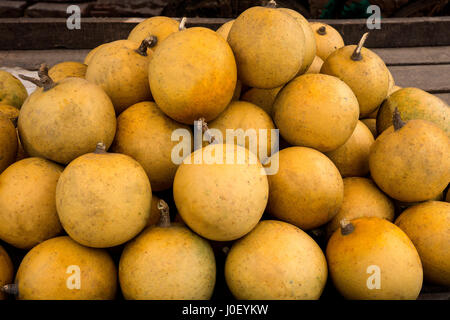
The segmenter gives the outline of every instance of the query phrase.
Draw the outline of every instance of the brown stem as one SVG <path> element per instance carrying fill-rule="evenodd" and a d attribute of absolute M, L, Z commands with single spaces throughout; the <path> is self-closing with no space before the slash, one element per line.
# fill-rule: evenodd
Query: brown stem
<path fill-rule="evenodd" d="M 395 107 L 395 109 L 393 113 L 393 121 L 394 131 L 396 131 L 402 128 L 406 123 L 401 118 L 401 116 L 397 107 Z"/>
<path fill-rule="evenodd" d="M 277 4 L 275 0 L 270 0 L 266 5 L 267 8 L 276 8 L 277 6 Z"/>
<path fill-rule="evenodd" d="M 38 73 L 39 79 L 37 79 L 20 74 L 19 77 L 24 80 L 31 82 L 36 85 L 36 86 L 41 87 L 46 91 L 51 89 L 52 88 L 56 85 L 55 83 L 48 74 L 48 68 L 47 64 L 43 63 L 40 67 Z"/>
<path fill-rule="evenodd" d="M 142 56 L 147 56 L 147 49 L 150 48 L 154 47 L 157 43 L 157 37 L 152 35 L 142 41 L 138 49 L 135 50 L 136 52 Z"/>
<path fill-rule="evenodd" d="M 215 138 L 215 137 L 210 135 L 208 126 L 206 120 L 205 122 L 205 118 L 201 118 L 197 121 L 200 122 L 202 127 L 202 133 L 207 136 L 208 141 L 211 145 L 214 142 Z"/>
<path fill-rule="evenodd" d="M 327 34 L 326 29 L 326 27 L 325 26 L 321 26 L 316 32 L 320 35 L 325 35 Z"/>
<path fill-rule="evenodd" d="M 96 154 L 103 154 L 107 153 L 106 151 L 106 147 L 104 143 L 102 142 L 98 142 L 96 146 L 96 150 L 93 152 Z"/>
<path fill-rule="evenodd" d="M 179 31 L 185 30 L 186 28 L 185 23 L 186 25 L 187 18 L 185 17 L 183 17 L 180 22 L 179 26 L 178 30 L 179 28 Z"/>
<path fill-rule="evenodd" d="M 359 61 L 362 60 L 361 50 L 364 45 L 365 41 L 366 41 L 369 34 L 368 32 L 364 34 L 363 35 L 353 53 L 351 57 L 351 59 L 355 61 Z"/>
<path fill-rule="evenodd" d="M 160 199 L 157 205 L 158 210 L 160 210 L 161 216 L 160 214 L 160 219 L 157 226 L 165 228 L 170 227 L 171 223 L 170 222 L 170 216 L 169 207 L 167 203 L 164 200 Z"/>
<path fill-rule="evenodd" d="M 0 288 L 0 291 L 4 293 L 9 295 L 13 295 L 17 296 L 18 294 L 18 285 L 16 284 L 7 284 Z"/>
<path fill-rule="evenodd" d="M 342 219 L 340 222 L 341 228 L 341 234 L 345 236 L 351 234 L 354 230 L 354 225 L 346 219 Z"/>

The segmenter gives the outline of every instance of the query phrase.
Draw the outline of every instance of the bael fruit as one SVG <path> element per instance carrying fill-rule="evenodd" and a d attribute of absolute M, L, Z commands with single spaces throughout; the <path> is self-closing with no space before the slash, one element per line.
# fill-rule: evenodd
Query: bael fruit
<path fill-rule="evenodd" d="M 15 127 L 8 117 L 0 113 L 0 173 L 2 173 L 7 167 L 13 163 L 15 159 L 18 146 L 18 141 Z"/>
<path fill-rule="evenodd" d="M 389 89 L 389 71 L 382 59 L 372 51 L 363 47 L 365 41 L 369 33 L 365 33 L 357 46 L 353 45 L 346 46 L 335 51 L 325 60 L 321 69 L 321 73 L 338 77 L 350 87 L 357 97 L 360 109 L 360 116 L 364 117 L 374 111 L 383 101 L 387 97 Z"/>
<path fill-rule="evenodd" d="M 219 27 L 216 31 L 223 39 L 227 41 L 229 33 L 230 30 L 235 20 L 234 19 L 225 23 Z"/>
<path fill-rule="evenodd" d="M 375 140 L 369 128 L 362 122 L 358 121 L 354 131 L 348 140 L 340 147 L 326 154 L 334 163 L 343 177 L 354 176 L 366 176 L 369 172 L 369 156 L 371 147 Z"/>
<path fill-rule="evenodd" d="M 170 35 L 174 33 L 179 31 L 179 22 L 173 18 L 161 16 L 155 16 L 145 20 L 141 22 L 133 28 L 128 37 L 128 40 L 140 43 L 147 38 L 151 36 L 156 37 L 156 43 L 152 50 L 156 50 L 160 43 Z"/>
<path fill-rule="evenodd" d="M 369 159 L 369 165 L 372 178 L 381 189 L 391 197 L 402 202 L 408 202 L 425 201 L 431 199 L 444 191 L 450 180 L 450 139 L 444 131 L 431 122 L 424 120 L 409 120 L 405 125 L 396 109 L 394 113 L 394 125 L 384 131 L 376 140 L 372 147 Z"/>
<path fill-rule="evenodd" d="M 226 258 L 225 269 L 225 276 L 227 284 L 236 299 L 257 300 L 312 300 L 319 299 L 326 283 L 327 277 L 327 264 L 323 252 L 314 240 L 299 228 L 284 222 L 271 220 L 266 220 L 260 222 L 248 235 L 234 243 Z"/>
<path fill-rule="evenodd" d="M 153 191 L 159 191 L 168 189 L 172 186 L 174 177 L 178 166 L 172 160 L 172 149 L 180 142 L 171 140 L 172 133 L 178 129 L 185 129 L 192 137 L 192 130 L 188 126 L 180 124 L 165 115 L 154 102 L 140 102 L 128 108 L 118 117 L 117 124 L 117 132 L 112 146 L 110 151 L 128 155 L 140 163 L 146 172 L 150 181 L 151 185 Z"/>
<path fill-rule="evenodd" d="M 97 51 L 89 63 L 86 73 L 86 80 L 87 80 L 99 86 L 108 94 L 115 108 L 117 114 L 119 114 L 131 105 L 143 101 L 147 101 L 151 99 L 151 94 L 148 82 L 148 66 L 154 51 L 147 49 L 153 47 L 156 43 L 155 37 L 149 37 L 140 44 L 129 40 L 118 40 L 108 44 Z"/>
<path fill-rule="evenodd" d="M 302 67 L 305 55 L 305 36 L 301 24 L 289 14 L 274 8 L 256 6 L 249 8 L 239 15 L 233 24 L 228 36 L 228 41 L 236 58 L 239 79 L 247 86 L 266 89 L 275 88 L 283 85 L 295 77 Z"/>
<path fill-rule="evenodd" d="M 18 291 L 17 299 L 22 300 L 109 300 L 114 299 L 117 286 L 117 271 L 113 261 L 109 254 L 104 250 L 85 247 L 77 243 L 67 236 L 63 236 L 44 241 L 29 251 L 20 264 L 13 287 Z"/>
<path fill-rule="evenodd" d="M 14 125 L 15 127 L 17 124 L 17 120 L 20 112 L 19 109 L 16 108 L 12 106 L 4 104 L 0 104 L 0 116 L 6 116 Z"/>
<path fill-rule="evenodd" d="M 0 300 L 2 300 L 6 299 L 6 295 L 2 291 L 2 287 L 12 282 L 13 281 L 14 271 L 13 265 L 11 260 L 8 254 L 2 246 L 0 244 Z"/>
<path fill-rule="evenodd" d="M 0 239 L 18 248 L 28 249 L 47 239 L 54 237 L 60 233 L 62 229 L 56 210 L 55 195 L 57 182 L 64 168 L 50 161 L 40 158 L 28 158 L 17 162 L 6 169 L 0 176 Z"/>
<path fill-rule="evenodd" d="M 378 135 L 376 127 L 376 119 L 369 118 L 367 119 L 361 119 L 360 121 L 366 125 L 368 127 L 372 134 L 374 138 L 377 138 Z"/>
<path fill-rule="evenodd" d="M 49 69 L 48 73 L 50 77 L 54 82 L 58 82 L 68 77 L 72 77 L 85 78 L 86 71 L 87 69 L 87 65 L 79 62 L 67 61 L 69 62 L 62 62 L 55 65 Z"/>
<path fill-rule="evenodd" d="M 308 69 L 307 69 L 306 73 L 320 73 L 320 71 L 324 61 L 319 57 L 317 56 L 316 55 L 312 63 Z"/>
<path fill-rule="evenodd" d="M 370 179 L 358 177 L 351 177 L 343 179 L 344 187 L 344 196 L 342 205 L 338 212 L 326 226 L 326 232 L 329 238 L 340 225 L 340 221 L 345 219 L 349 221 L 357 218 L 368 217 L 376 217 L 385 219 L 392 222 L 394 218 L 394 205 L 390 199 L 382 192 L 377 187 Z"/>
<path fill-rule="evenodd" d="M 396 219 L 395 224 L 405 232 L 414 244 L 420 256 L 423 265 L 424 279 L 433 283 L 447 287 L 450 287 L 450 253 L 449 249 L 450 239 L 450 203 L 438 201 L 429 201 L 414 206 L 407 209 Z"/>
<path fill-rule="evenodd" d="M 128 156 L 116 153 L 106 153 L 104 144 L 99 143 L 95 152 L 86 154 L 74 160 L 65 168 L 58 182 L 56 190 L 56 202 L 57 210 L 62 226 L 72 239 L 85 246 L 102 248 L 117 246 L 135 237 L 146 225 L 149 219 L 152 195 L 150 183 L 144 169 L 139 163 Z"/>
<path fill-rule="evenodd" d="M 209 29 L 201 27 L 194 27 L 173 34 L 165 40 L 154 54 L 149 65 L 149 80 L 151 91 L 156 103 L 166 115 L 181 123 L 190 124 L 202 117 L 207 121 L 213 120 L 224 110 L 231 100 L 235 90 L 237 78 L 235 60 L 231 49 L 225 40 L 215 32 Z"/>
<path fill-rule="evenodd" d="M 338 49 L 344 47 L 344 42 L 342 37 L 337 30 L 329 25 L 323 23 L 317 22 L 311 22 L 310 25 L 313 31 L 315 37 L 316 45 L 316 55 L 324 61 L 328 58 L 329 55 Z"/>
<path fill-rule="evenodd" d="M 346 299 L 367 300 L 411 300 L 417 298 L 421 290 L 423 279 L 423 273 L 419 254 L 408 236 L 396 225 L 384 219 L 376 217 L 366 217 L 350 221 L 342 221 L 342 227 L 334 232 L 327 245 L 326 254 L 330 276 L 336 288 Z"/>
<path fill-rule="evenodd" d="M 450 108 L 444 101 L 437 97 L 418 88 L 403 88 L 390 95 L 380 108 L 377 117 L 377 130 L 379 134 L 392 125 L 392 114 L 397 107 L 401 117 L 404 121 L 416 119 L 429 120 L 445 131 L 450 138 Z"/>
<path fill-rule="evenodd" d="M 8 72 L 0 70 L 0 104 L 7 104 L 13 106 L 18 109 L 20 109 L 22 105 L 28 96 L 27 91 L 21 81 L 14 76 Z"/>
<path fill-rule="evenodd" d="M 308 230 L 316 228 L 330 221 L 340 208 L 343 200 L 344 192 L 343 182 L 338 170 L 332 162 L 325 155 L 311 148 L 299 147 L 292 147 L 281 150 L 278 154 L 274 155 L 279 157 L 279 169 L 276 174 L 268 176 L 269 184 L 269 198 L 268 209 L 271 214 L 279 219 L 293 224 L 304 230 Z"/>
<path fill-rule="evenodd" d="M 343 145 L 352 134 L 358 121 L 359 113 L 358 102 L 350 87 L 336 77 L 320 74 L 305 74 L 294 79 L 279 92 L 273 106 L 273 115 L 274 121 L 284 139 L 290 144 L 314 148 L 322 152 L 332 151 Z"/>
<path fill-rule="evenodd" d="M 89 52 L 86 56 L 84 60 L 84 64 L 87 65 L 89 65 L 92 60 L 92 59 L 96 52 L 97 52 L 102 48 L 108 45 L 110 43 L 105 43 L 96 47 L 90 51 Z"/>
<path fill-rule="evenodd" d="M 273 109 L 273 105 L 277 95 L 283 87 L 278 87 L 271 89 L 266 89 L 252 88 L 244 93 L 241 98 L 243 101 L 247 101 L 252 103 L 262 108 L 265 112 L 271 116 Z"/>
<path fill-rule="evenodd" d="M 216 274 L 216 267 L 214 253 L 209 243 L 182 225 L 177 223 L 171 224 L 167 204 L 161 200 L 158 205 L 161 209 L 161 219 L 158 225 L 147 228 L 135 239 L 127 244 L 122 254 L 119 265 L 119 281 L 125 299 L 144 300 L 205 300 L 211 298 L 215 284 Z"/>
<path fill-rule="evenodd" d="M 255 155 L 243 147 L 230 144 L 211 144 L 201 149 L 198 149 L 185 159 L 176 172 L 173 188 L 174 200 L 179 213 L 184 222 L 194 231 L 207 239 L 219 241 L 230 241 L 241 237 L 248 233 L 260 220 L 267 203 L 268 193 L 268 186 L 267 177 L 262 166 Z"/>
<path fill-rule="evenodd" d="M 39 71 L 40 80 L 22 76 L 22 78 L 30 81 L 41 87 L 32 93 L 22 107 L 19 115 L 18 126 L 21 142 L 25 150 L 29 156 L 42 157 L 65 165 L 77 157 L 94 150 L 97 142 L 101 141 L 108 147 L 112 144 L 116 129 L 116 121 L 114 109 L 110 99 L 101 88 L 84 79 L 78 78 L 68 78 L 56 83 L 48 76 L 48 70 L 46 65 L 42 65 Z"/>

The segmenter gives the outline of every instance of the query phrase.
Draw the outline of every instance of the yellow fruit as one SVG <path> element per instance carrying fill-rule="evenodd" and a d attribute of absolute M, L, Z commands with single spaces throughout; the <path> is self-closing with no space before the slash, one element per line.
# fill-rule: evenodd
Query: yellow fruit
<path fill-rule="evenodd" d="M 20 111 L 16 108 L 12 106 L 4 104 L 0 104 L 0 116 L 6 116 L 15 126 L 17 125 L 17 121 Z"/>
<path fill-rule="evenodd" d="M 338 212 L 343 200 L 344 192 L 343 182 L 338 170 L 332 162 L 323 154 L 313 149 L 302 147 L 291 147 L 282 150 L 274 156 L 279 156 L 279 169 L 277 174 L 268 176 L 269 184 L 269 202 L 268 207 L 269 211 L 273 216 L 293 224 L 299 227 L 303 230 L 310 230 L 325 224 L 332 219 L 334 215 Z"/>
<path fill-rule="evenodd" d="M 280 87 L 295 77 L 302 67 L 305 55 L 305 36 L 302 26 L 289 14 L 275 8 L 257 7 L 251 7 L 240 14 L 233 24 L 229 33 L 228 41 L 235 54 L 239 79 L 247 86 L 266 89 Z"/>
<path fill-rule="evenodd" d="M 255 155 L 243 147 L 235 145 L 212 144 L 194 152 L 182 162 L 176 173 L 173 188 L 174 199 L 179 213 L 184 221 L 190 228 L 203 237 L 211 240 L 224 241 L 234 240 L 247 234 L 259 221 L 267 204 L 268 192 L 268 182 L 262 166 Z"/>
<path fill-rule="evenodd" d="M 301 14 L 294 10 L 287 8 L 279 8 L 279 10 L 292 16 L 301 26 L 304 33 L 305 39 L 305 48 L 304 59 L 301 67 L 298 73 L 300 75 L 306 72 L 313 62 L 315 58 L 316 54 L 316 42 L 315 38 L 314 33 L 308 21 Z"/>
<path fill-rule="evenodd" d="M 423 275 L 421 262 L 416 249 L 411 241 L 403 231 L 394 224 L 384 219 L 375 217 L 355 219 L 334 232 L 327 245 L 326 254 L 330 276 L 336 288 L 346 299 L 367 300 L 409 300 L 417 298 L 422 287 Z"/>
<path fill-rule="evenodd" d="M 377 108 L 371 113 L 363 117 L 371 119 L 376 119 L 377 117 L 378 111 L 379 111 L 381 106 L 380 106 Z"/>
<path fill-rule="evenodd" d="M 41 157 L 65 164 L 86 153 L 94 151 L 97 142 L 101 141 L 108 147 L 112 144 L 116 129 L 116 121 L 114 109 L 110 99 L 101 88 L 81 78 L 68 78 L 56 83 L 51 82 L 33 92 L 24 104 L 19 115 L 18 126 L 21 142 L 26 152 L 31 156 Z"/>
<path fill-rule="evenodd" d="M 267 114 L 272 115 L 273 105 L 277 95 L 282 88 L 283 87 L 279 87 L 272 89 L 264 89 L 252 88 L 244 93 L 242 97 L 242 100 L 250 102 L 262 108 Z"/>
<path fill-rule="evenodd" d="M 383 193 L 376 186 L 370 179 L 358 177 L 351 177 L 343 179 L 344 187 L 344 197 L 342 205 L 337 213 L 327 225 L 326 230 L 328 236 L 331 236 L 334 231 L 339 228 L 341 221 L 345 219 L 349 221 L 355 219 L 365 217 L 376 217 L 385 219 L 391 221 L 394 219 L 394 206 L 391 200 Z"/>
<path fill-rule="evenodd" d="M 0 239 L 5 241 L 16 247 L 25 249 L 30 248 L 43 241 L 58 235 L 62 230 L 56 210 L 55 195 L 56 186 L 61 173 L 63 169 L 62 167 L 42 158 L 28 158 L 15 163 L 6 169 L 0 176 Z"/>
<path fill-rule="evenodd" d="M 28 96 L 27 91 L 21 81 L 14 76 L 8 72 L 0 70 L 0 104 L 7 104 L 15 107 L 20 109 L 22 105 Z"/>
<path fill-rule="evenodd" d="M 172 148 L 180 142 L 171 140 L 172 133 L 178 129 L 185 129 L 192 135 L 190 127 L 178 123 L 165 115 L 154 102 L 141 102 L 130 107 L 126 110 L 118 117 L 116 136 L 110 151 L 128 155 L 140 163 L 147 173 L 153 191 L 159 191 L 168 189 L 172 186 L 174 177 L 178 166 L 171 159 Z"/>
<path fill-rule="evenodd" d="M 99 249 L 87 248 L 77 243 L 68 237 L 64 236 L 48 240 L 38 245 L 28 252 L 20 264 L 15 281 L 18 286 L 19 294 L 17 298 L 21 300 L 107 300 L 114 299 L 117 286 L 117 271 L 112 259 L 106 251 Z M 78 278 L 80 286 L 77 290 Z"/>
<path fill-rule="evenodd" d="M 81 63 L 68 61 L 70 62 L 63 62 L 55 65 L 49 69 L 49 75 L 53 81 L 58 82 L 68 77 L 72 77 L 85 78 L 86 70 L 88 65 Z"/>
<path fill-rule="evenodd" d="M 376 119 L 370 118 L 368 119 L 361 119 L 360 121 L 366 125 L 368 127 L 372 134 L 374 138 L 377 138 L 378 135 L 376 127 Z"/>
<path fill-rule="evenodd" d="M 326 24 L 318 22 L 309 23 L 313 31 L 315 38 L 317 50 L 316 51 L 316 55 L 320 57 L 324 62 L 329 55 L 338 49 L 344 47 L 344 42 L 342 37 L 337 30 L 330 26 Z"/>
<path fill-rule="evenodd" d="M 234 19 L 225 23 L 219 27 L 216 31 L 223 39 L 227 41 L 229 33 L 230 30 L 235 20 Z"/>
<path fill-rule="evenodd" d="M 14 271 L 13 265 L 11 260 L 8 254 L 0 244 L 0 288 L 7 284 L 9 284 L 13 281 Z M 6 295 L 0 291 L 0 300 L 2 300 L 6 299 Z"/>
<path fill-rule="evenodd" d="M 380 108 L 377 118 L 377 130 L 380 134 L 382 132 L 392 125 L 392 115 L 396 107 L 397 108 L 403 120 L 421 119 L 431 121 L 447 133 L 450 138 L 450 107 L 441 99 L 418 88 L 404 88 L 397 91 L 387 98 Z"/>
<path fill-rule="evenodd" d="M 99 86 L 109 95 L 118 115 L 128 107 L 136 103 L 143 101 L 147 101 L 151 99 L 151 94 L 148 82 L 148 66 L 153 54 L 152 50 L 146 50 L 154 45 L 154 39 L 151 40 L 142 42 L 140 47 L 136 42 L 128 40 L 120 40 L 112 42 L 98 50 L 92 58 L 88 66 L 86 73 L 86 79 L 91 82 Z"/>
<path fill-rule="evenodd" d="M 395 89 L 395 82 L 391 72 L 390 72 L 388 68 L 388 89 L 389 87 L 388 92 L 388 97 Z"/>
<path fill-rule="evenodd" d="M 284 139 L 292 145 L 311 147 L 323 152 L 332 151 L 344 144 L 354 131 L 359 115 L 359 111 L 357 99 L 349 87 L 343 81 L 331 76 L 320 74 L 305 74 L 294 79 L 279 92 L 273 107 L 273 115 L 274 121 Z"/>
<path fill-rule="evenodd" d="M 194 27 L 175 33 L 164 41 L 154 54 L 149 66 L 149 82 L 154 99 L 163 112 L 173 119 L 186 124 L 190 124 L 202 117 L 207 121 L 214 119 L 222 112 L 232 99 L 236 85 L 237 77 L 235 60 L 231 49 L 225 40 L 215 32 L 209 29 L 200 27 Z"/>
<path fill-rule="evenodd" d="M 162 42 L 166 38 L 173 33 L 178 32 L 179 25 L 178 21 L 172 18 L 161 16 L 154 16 L 143 21 L 136 25 L 130 33 L 127 39 L 135 42 L 140 43 L 148 37 L 152 36 L 156 37 L 156 44 L 153 48 L 154 51 Z"/>
<path fill-rule="evenodd" d="M 223 139 L 228 143 L 232 141 L 237 144 L 248 149 L 256 154 L 261 162 L 265 163 L 266 157 L 270 157 L 277 141 L 272 141 L 272 134 L 271 130 L 276 130 L 271 118 L 263 109 L 251 103 L 242 101 L 233 101 L 217 118 L 208 124 L 209 129 L 216 129 L 221 131 Z M 227 133 L 230 137 L 228 140 Z M 266 130 L 265 132 L 259 130 Z M 248 133 L 248 139 L 246 136 Z"/>
<path fill-rule="evenodd" d="M 425 201 L 431 199 L 444 191 L 450 180 L 450 139 L 443 130 L 432 123 L 424 120 L 411 120 L 404 124 L 399 117 L 395 120 L 395 128 L 391 126 L 381 134 L 373 144 L 369 159 L 369 165 L 372 178 L 381 189 L 391 197 L 399 201 L 408 202 Z"/>
<path fill-rule="evenodd" d="M 371 147 L 375 140 L 371 132 L 367 126 L 360 121 L 358 121 L 354 131 L 348 140 L 340 147 L 326 154 L 334 163 L 343 177 L 354 176 L 366 176 L 369 172 L 369 156 Z"/>
<path fill-rule="evenodd" d="M 171 224 L 167 213 L 167 217 L 162 213 L 159 225 L 148 228 L 126 246 L 120 259 L 119 272 L 120 285 L 125 299 L 146 300 L 202 300 L 211 298 L 215 284 L 216 274 L 216 267 L 214 253 L 209 243 L 185 227 L 179 224 Z"/>
<path fill-rule="evenodd" d="M 2 173 L 7 167 L 13 163 L 15 159 L 18 146 L 18 141 L 15 128 L 12 122 L 4 115 L 0 115 L 0 173 Z"/>
<path fill-rule="evenodd" d="M 101 45 L 100 45 L 91 50 L 86 56 L 84 60 L 84 64 L 87 65 L 89 65 L 92 60 L 93 56 L 102 48 L 108 45 L 110 43 L 106 43 Z"/>
<path fill-rule="evenodd" d="M 323 64 L 323 60 L 320 57 L 316 56 L 315 56 L 313 61 L 309 68 L 307 69 L 306 73 L 320 73 L 321 68 Z"/>
<path fill-rule="evenodd" d="M 266 220 L 259 223 L 248 235 L 234 243 L 227 257 L 225 267 L 225 276 L 227 284 L 236 299 L 243 300 L 312 300 L 319 299 L 327 280 L 327 264 L 323 252 L 313 239 L 301 230 L 285 222 L 270 220 Z"/>
<path fill-rule="evenodd" d="M 407 209 L 396 219 L 395 224 L 405 232 L 414 244 L 420 256 L 423 266 L 423 270 L 425 279 L 433 283 L 444 286 L 450 287 L 450 253 L 449 249 L 450 239 L 450 204 L 445 202 L 437 201 L 431 201 L 416 205 Z"/>
<path fill-rule="evenodd" d="M 389 71 L 382 59 L 372 51 L 363 47 L 362 46 L 368 34 L 365 34 L 358 45 L 349 45 L 339 49 L 334 52 L 325 60 L 321 69 L 321 73 L 338 77 L 348 85 L 356 95 L 359 104 L 361 117 L 364 117 L 373 112 L 383 101 L 387 97 L 389 90 Z"/>
<path fill-rule="evenodd" d="M 56 188 L 56 201 L 57 211 L 62 225 L 71 238 L 81 244 L 92 247 L 112 247 L 123 243 L 135 237 L 146 225 L 149 219 L 152 195 L 149 180 L 142 166 L 130 157 L 122 154 L 112 153 L 105 153 L 103 144 L 98 144 L 96 152 L 83 155 L 70 163 L 62 173 Z"/>

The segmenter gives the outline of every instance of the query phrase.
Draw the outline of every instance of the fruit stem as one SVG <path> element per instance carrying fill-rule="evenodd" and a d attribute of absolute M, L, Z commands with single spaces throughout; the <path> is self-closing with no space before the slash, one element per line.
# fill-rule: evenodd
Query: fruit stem
<path fill-rule="evenodd" d="M 179 31 L 185 30 L 186 28 L 185 23 L 186 25 L 187 18 L 185 17 L 183 17 L 180 22 L 179 26 L 178 30 L 179 28 Z"/>
<path fill-rule="evenodd" d="M 164 200 L 160 199 L 157 205 L 158 211 L 159 209 L 161 214 L 158 226 L 161 227 L 165 228 L 170 227 L 171 223 L 170 222 L 170 216 L 169 207 L 167 203 Z"/>
<path fill-rule="evenodd" d="M 16 284 L 6 284 L 0 288 L 0 291 L 4 293 L 9 295 L 13 295 L 17 296 L 18 294 L 18 285 Z"/>
<path fill-rule="evenodd" d="M 203 117 L 199 119 L 198 122 L 201 123 L 202 128 L 202 132 L 207 138 L 209 143 L 212 144 L 216 138 L 209 133 L 209 129 L 206 121 Z"/>
<path fill-rule="evenodd" d="M 277 4 L 275 0 L 272 0 L 268 1 L 268 2 L 266 6 L 268 8 L 276 8 L 277 6 Z"/>
<path fill-rule="evenodd" d="M 359 61 L 362 60 L 361 50 L 364 45 L 365 41 L 366 41 L 369 34 L 369 32 L 365 32 L 367 33 L 364 33 L 360 40 L 351 57 L 351 59 L 355 61 Z"/>
<path fill-rule="evenodd" d="M 351 234 L 354 230 L 354 226 L 351 222 L 346 219 L 342 219 L 340 222 L 341 230 L 341 234 L 345 236 Z"/>
<path fill-rule="evenodd" d="M 150 48 L 154 47 L 157 43 L 157 37 L 152 35 L 143 40 L 140 45 L 135 51 L 142 56 L 147 56 L 147 49 Z"/>
<path fill-rule="evenodd" d="M 325 26 L 321 26 L 316 32 L 320 35 L 325 35 L 327 34 L 326 29 L 326 27 Z"/>
<path fill-rule="evenodd" d="M 102 142 L 98 142 L 96 146 L 96 150 L 93 152 L 96 154 L 103 154 L 107 153 L 106 151 L 106 147 L 104 143 Z"/>
<path fill-rule="evenodd" d="M 38 73 L 39 79 L 37 79 L 21 74 L 18 76 L 22 79 L 31 82 L 37 86 L 39 87 L 43 87 L 44 91 L 50 90 L 52 88 L 56 85 L 54 81 L 52 80 L 48 74 L 48 65 L 44 63 L 39 67 Z"/>
<path fill-rule="evenodd" d="M 396 131 L 402 128 L 402 127 L 407 123 L 403 121 L 397 107 L 396 107 L 393 113 L 393 121 L 394 131 Z"/>

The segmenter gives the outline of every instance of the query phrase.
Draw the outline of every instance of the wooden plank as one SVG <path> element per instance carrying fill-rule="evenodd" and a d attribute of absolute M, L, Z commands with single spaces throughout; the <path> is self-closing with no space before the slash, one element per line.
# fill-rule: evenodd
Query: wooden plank
<path fill-rule="evenodd" d="M 409 65 L 419 65 L 446 64 L 450 64 L 450 46 L 439 46 L 437 47 L 425 47 L 403 48 L 374 48 L 373 51 L 377 53 L 385 62 L 388 66 Z"/>
<path fill-rule="evenodd" d="M 442 93 L 438 94 L 433 94 L 435 95 L 444 101 L 450 106 L 450 93 Z"/>
<path fill-rule="evenodd" d="M 450 63 L 445 65 L 425 65 L 403 66 L 391 66 L 389 68 L 394 78 L 396 85 L 403 87 L 417 87 L 431 93 L 446 93 L 450 92 Z"/>
<path fill-rule="evenodd" d="M 80 49 L 92 48 L 102 43 L 125 38 L 134 26 L 142 20 L 134 18 L 82 18 L 80 30 L 67 30 L 65 18 L 27 18 L 11 19 L 0 19 L 0 50 L 55 49 L 55 48 Z M 367 47 L 376 48 L 434 46 L 450 46 L 450 17 L 427 17 L 423 18 L 382 18 L 381 29 L 372 31 L 366 43 Z M 314 21 L 321 21 L 329 24 L 336 28 L 343 36 L 346 44 L 357 43 L 362 34 L 368 30 L 365 19 L 355 19 L 347 20 L 310 20 Z M 230 19 L 216 18 L 188 18 L 187 27 L 200 26 L 208 27 L 214 29 Z"/>

